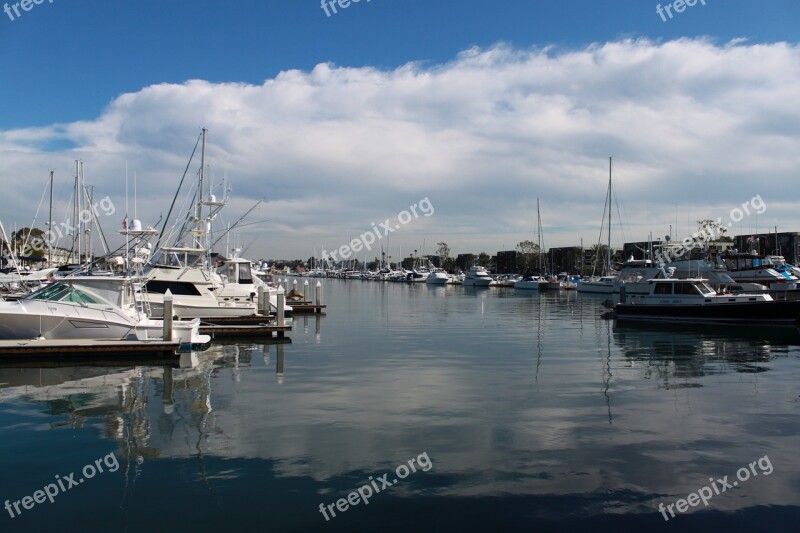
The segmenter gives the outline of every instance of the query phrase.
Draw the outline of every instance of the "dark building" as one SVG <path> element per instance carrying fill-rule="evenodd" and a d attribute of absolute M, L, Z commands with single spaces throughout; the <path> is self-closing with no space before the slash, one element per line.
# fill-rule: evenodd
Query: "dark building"
<path fill-rule="evenodd" d="M 734 247 L 741 252 L 749 252 L 754 250 L 758 253 L 766 255 L 782 255 L 788 263 L 795 264 L 800 260 L 800 233 L 796 232 L 783 232 L 779 233 L 768 233 L 740 235 L 733 237 Z"/>
<path fill-rule="evenodd" d="M 655 257 L 658 257 L 658 255 L 662 249 L 663 243 L 659 240 L 655 240 L 653 241 L 647 241 L 624 243 L 622 251 L 623 260 L 627 260 L 632 257 L 636 260 L 651 259 L 651 261 L 654 257 L 650 255 L 651 247 L 652 244 L 652 252 Z"/>
<path fill-rule="evenodd" d="M 581 256 L 581 247 L 559 247 L 557 248 L 550 248 L 546 256 L 547 265 L 545 265 L 545 269 L 555 274 L 562 272 L 575 273 L 580 270 Z"/>
<path fill-rule="evenodd" d="M 513 250 L 511 251 L 498 251 L 495 260 L 496 273 L 501 274 L 517 273 L 517 252 Z"/>
<path fill-rule="evenodd" d="M 459 254 L 456 258 L 455 262 L 457 267 L 463 271 L 467 271 L 474 263 L 477 258 L 476 254 Z"/>

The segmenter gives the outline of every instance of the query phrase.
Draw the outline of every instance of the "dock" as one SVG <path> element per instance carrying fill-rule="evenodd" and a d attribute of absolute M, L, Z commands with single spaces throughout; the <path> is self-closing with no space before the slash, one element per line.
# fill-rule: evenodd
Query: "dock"
<path fill-rule="evenodd" d="M 209 335 L 213 338 L 228 337 L 264 337 L 284 339 L 286 332 L 291 331 L 292 326 L 282 326 L 263 324 L 257 324 L 253 325 L 201 325 L 199 329 L 201 334 Z"/>
<path fill-rule="evenodd" d="M 129 359 L 136 358 L 161 358 L 178 359 L 180 343 L 176 341 L 171 342 L 156 340 L 126 340 L 86 339 L 74 340 L 63 339 L 59 340 L 0 340 L 0 359 L 22 359 L 43 356 L 48 358 L 71 359 L 86 359 L 90 357 L 119 358 Z"/>
<path fill-rule="evenodd" d="M 291 315 L 304 314 L 322 314 L 327 306 L 324 304 L 316 304 L 310 301 L 292 301 L 290 300 L 286 302 L 292 307 L 292 311 L 286 313 Z"/>

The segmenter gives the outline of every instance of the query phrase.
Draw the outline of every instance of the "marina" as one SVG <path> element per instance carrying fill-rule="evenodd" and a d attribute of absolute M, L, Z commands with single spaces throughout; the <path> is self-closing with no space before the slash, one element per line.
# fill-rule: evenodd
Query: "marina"
<path fill-rule="evenodd" d="M 0 170 L 0 533 L 220 532 L 224 531 L 445 533 L 480 532 L 795 532 L 800 521 L 800 198 L 792 191 L 800 161 L 796 95 L 800 86 L 800 2 L 617 1 L 612 5 L 582 0 L 481 2 L 323 0 L 315 2 L 65 2 L 26 0 L 1 7 Z"/>
<path fill-rule="evenodd" d="M 570 507 L 573 524 L 583 528 L 601 521 L 618 530 L 665 527 L 656 502 L 681 495 L 712 475 L 721 477 L 766 454 L 775 472 L 757 477 L 735 495 L 714 501 L 714 522 L 726 527 L 797 517 L 791 503 L 800 496 L 793 481 L 792 436 L 798 429 L 795 378 L 800 370 L 800 333 L 794 328 L 669 325 L 660 329 L 601 320 L 603 297 L 569 291 L 517 292 L 510 288 L 406 283 L 361 283 L 326 279 L 327 314 L 294 317 L 291 345 L 249 339 L 215 340 L 207 350 L 184 355 L 183 365 L 102 367 L 0 368 L 0 424 L 6 437 L 0 444 L 7 457 L 35 445 L 55 448 L 68 472 L 100 453 L 116 452 L 125 472 L 74 493 L 70 505 L 56 505 L 25 518 L 30 529 L 85 511 L 90 524 L 115 523 L 138 529 L 150 523 L 148 516 L 130 512 L 147 502 L 163 528 L 222 528 L 232 513 L 242 528 L 267 523 L 275 530 L 316 530 L 326 525 L 318 504 L 360 486 L 359 481 L 426 451 L 432 464 L 361 508 L 336 517 L 336 529 L 353 530 L 379 519 L 395 525 L 389 530 L 407 529 L 420 512 L 455 529 L 490 528 L 499 508 L 506 528 L 551 527 L 551 517 Z M 55 468 L 47 463 L 8 465 L 0 490 L 11 497 L 19 491 L 17 479 L 47 479 Z M 170 513 L 175 495 L 189 494 L 195 508 L 191 514 Z M 684 446 L 723 450 L 683 464 Z M 51 406 L 43 418 L 53 430 L 23 422 L 44 406 Z M 682 516 L 684 527 L 701 527 L 703 513 Z M 619 512 L 608 515 L 595 502 L 610 501 Z M 264 494 L 269 494 L 269 518 L 263 517 Z"/>

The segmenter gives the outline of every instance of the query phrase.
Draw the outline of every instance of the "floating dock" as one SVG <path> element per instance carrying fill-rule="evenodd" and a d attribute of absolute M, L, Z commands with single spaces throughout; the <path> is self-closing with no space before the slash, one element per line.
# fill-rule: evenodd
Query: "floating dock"
<path fill-rule="evenodd" d="M 157 340 L 122 340 L 90 339 L 71 340 L 63 339 L 61 340 L 0 340 L 0 358 L 5 360 L 12 359 L 23 359 L 41 356 L 49 358 L 70 359 L 86 359 L 90 357 L 122 358 L 126 359 L 139 358 L 164 358 L 175 359 L 179 358 L 180 342 L 168 342 Z"/>
<path fill-rule="evenodd" d="M 315 304 L 310 301 L 292 301 L 290 300 L 286 303 L 292 307 L 292 311 L 286 313 L 290 315 L 303 314 L 322 314 L 327 306 L 324 304 Z"/>
<path fill-rule="evenodd" d="M 201 325 L 199 329 L 201 334 L 209 335 L 213 338 L 226 337 L 265 337 L 283 339 L 286 332 L 291 331 L 292 326 L 282 326 L 263 324 L 257 324 L 253 325 Z"/>

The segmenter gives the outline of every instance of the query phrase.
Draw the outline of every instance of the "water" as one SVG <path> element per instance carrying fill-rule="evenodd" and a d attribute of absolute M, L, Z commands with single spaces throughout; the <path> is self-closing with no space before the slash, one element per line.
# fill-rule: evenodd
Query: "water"
<path fill-rule="evenodd" d="M 274 531 L 359 531 L 607 530 L 611 531 L 672 530 L 790 531 L 800 516 L 800 477 L 796 452 L 800 439 L 800 341 L 795 331 L 737 328 L 622 328 L 600 318 L 603 298 L 573 292 L 520 294 L 512 289 L 414 285 L 324 280 L 328 315 L 296 318 L 290 344 L 266 345 L 256 340 L 218 344 L 195 356 L 193 369 L 138 366 L 0 369 L 0 504 L 10 499 L 12 513 L 0 508 L 0 531 L 211 531 L 235 528 Z M 59 480 L 66 489 L 27 510 L 21 499 Z M 706 488 L 713 496 L 680 514 L 674 502 Z M 715 494 L 725 475 L 730 485 L 749 470 L 737 487 Z M 668 522 L 658 510 L 662 502 Z"/>

